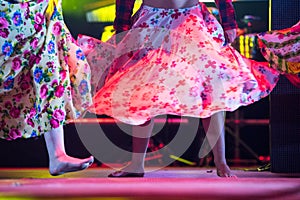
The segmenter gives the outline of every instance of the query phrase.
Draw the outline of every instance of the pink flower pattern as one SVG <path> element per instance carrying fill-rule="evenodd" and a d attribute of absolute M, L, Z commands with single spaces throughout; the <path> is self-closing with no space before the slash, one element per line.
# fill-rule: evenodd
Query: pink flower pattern
<path fill-rule="evenodd" d="M 118 45 L 114 46 L 115 37 L 106 43 L 83 35 L 78 41 L 81 46 L 87 46 L 91 47 L 84 50 L 92 69 L 101 66 L 112 65 L 112 63 L 119 63 L 107 71 L 109 75 L 103 85 L 93 97 L 94 103 L 89 110 L 98 114 L 105 114 L 126 123 L 136 125 L 141 124 L 155 116 L 168 114 L 204 118 L 220 111 L 233 111 L 239 108 L 253 103 L 267 96 L 274 89 L 279 77 L 279 72 L 269 67 L 267 62 L 257 62 L 245 58 L 229 45 L 224 45 L 225 39 L 222 28 L 218 21 L 209 12 L 201 2 L 199 5 L 185 9 L 160 9 L 142 6 L 138 12 L 132 28 Z M 117 52 L 114 59 L 107 59 L 106 55 L 113 55 L 107 52 Z M 121 56 L 117 53 L 122 52 L 127 55 Z M 132 56 L 128 56 L 130 51 Z M 153 24 L 154 19 L 157 23 Z"/>
<path fill-rule="evenodd" d="M 78 117 L 90 106 L 92 101 L 90 81 L 91 75 L 89 65 L 85 58 L 77 59 L 76 52 L 79 48 L 72 37 L 64 22 L 61 7 L 61 0 L 59 0 L 55 10 L 52 18 L 46 15 L 45 11 L 48 6 L 48 0 L 33 1 L 13 4 L 11 4 L 6 1 L 1 1 L 0 13 L 5 14 L 0 16 L 0 47 L 4 45 L 8 46 L 12 45 L 14 53 L 4 59 L 0 48 L 0 68 L 1 79 L 5 84 L 0 85 L 0 138 L 11 140 L 19 138 L 26 138 L 38 136 L 50 130 L 66 123 L 67 119 L 73 119 Z M 21 13 L 18 20 L 22 20 L 22 24 L 16 27 L 12 22 L 14 12 Z M 49 55 L 46 48 L 49 43 L 57 47 L 55 53 Z M 82 80 L 86 81 L 86 93 L 82 94 L 79 85 Z"/>

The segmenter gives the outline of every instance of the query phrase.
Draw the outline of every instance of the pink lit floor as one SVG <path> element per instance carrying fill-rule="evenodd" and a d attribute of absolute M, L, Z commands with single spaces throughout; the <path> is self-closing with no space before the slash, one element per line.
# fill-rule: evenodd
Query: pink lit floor
<path fill-rule="evenodd" d="M 100 167 L 92 167 L 84 171 L 71 173 L 55 177 L 50 176 L 46 168 L 6 168 L 0 169 L 0 200 L 31 199 L 72 199 L 95 200 L 93 199 L 136 200 L 140 199 L 147 200 L 153 200 L 206 199 L 212 200 L 227 199 L 240 199 L 244 200 L 249 199 L 253 200 L 262 199 L 282 199 L 286 200 L 293 199 L 300 199 L 300 174 L 280 174 L 268 172 L 260 172 L 246 171 L 242 168 L 233 168 L 234 173 L 239 177 L 235 179 L 232 178 L 228 179 L 218 177 L 215 172 L 215 168 L 204 168 L 200 167 L 186 168 L 181 167 L 179 168 L 171 167 L 146 173 L 145 178 L 107 178 L 107 175 L 113 171 L 113 169 Z"/>

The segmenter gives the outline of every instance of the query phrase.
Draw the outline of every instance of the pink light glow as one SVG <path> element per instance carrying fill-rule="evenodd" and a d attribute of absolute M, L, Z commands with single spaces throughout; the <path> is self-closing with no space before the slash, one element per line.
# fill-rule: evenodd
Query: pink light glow
<path fill-rule="evenodd" d="M 116 123 L 120 121 L 118 121 L 112 118 L 87 118 L 83 119 L 78 119 L 70 120 L 67 122 L 72 123 L 86 123 L 88 124 L 93 123 L 110 124 Z M 172 119 L 158 118 L 153 120 L 155 121 L 153 122 L 158 123 L 166 123 L 166 122 L 175 124 L 184 123 L 189 123 L 189 120 L 185 118 L 183 119 Z"/>

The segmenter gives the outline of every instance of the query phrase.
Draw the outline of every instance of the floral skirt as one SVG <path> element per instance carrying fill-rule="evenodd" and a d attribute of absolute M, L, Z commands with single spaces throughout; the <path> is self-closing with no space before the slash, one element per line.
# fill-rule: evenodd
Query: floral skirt
<path fill-rule="evenodd" d="M 223 30 L 216 18 L 210 14 L 203 3 L 196 6 L 183 9 L 172 9 L 154 8 L 143 5 L 137 13 L 132 29 L 126 33 L 114 36 L 109 42 L 105 43 L 87 36 L 80 36 L 78 40 L 79 45 L 83 48 L 92 69 L 97 68 L 105 74 L 98 77 L 99 85 L 97 92 L 92 99 L 94 103 L 89 110 L 98 114 L 105 114 L 125 123 L 136 125 L 142 124 L 155 116 L 168 114 L 201 118 L 206 118 L 219 111 L 234 111 L 240 107 L 254 103 L 270 94 L 277 82 L 280 74 L 277 70 L 270 68 L 268 62 L 257 62 L 246 58 L 241 55 L 232 47 L 226 44 Z M 107 77 L 105 82 L 103 77 Z"/>
<path fill-rule="evenodd" d="M 64 124 L 67 120 L 79 117 L 92 103 L 90 80 L 90 68 L 81 49 L 76 44 L 65 24 L 63 20 L 60 0 L 45 0 L 33 1 L 28 0 L 23 3 L 18 3 L 12 4 L 6 1 L 1 1 L 0 14 L 0 71 L 0 138 L 10 140 L 22 137 L 26 138 L 38 136 L 52 129 Z"/>

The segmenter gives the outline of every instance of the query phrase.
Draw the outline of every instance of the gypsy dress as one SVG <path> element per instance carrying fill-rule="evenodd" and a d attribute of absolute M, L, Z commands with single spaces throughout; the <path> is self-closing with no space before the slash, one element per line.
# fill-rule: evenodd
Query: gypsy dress
<path fill-rule="evenodd" d="M 300 72 L 300 21 L 292 27 L 281 30 L 276 30 L 258 34 L 260 48 L 263 55 L 272 67 L 276 68 L 284 73 L 297 74 Z"/>
<path fill-rule="evenodd" d="M 67 120 L 76 118 L 80 116 L 92 102 L 90 80 L 90 69 L 82 50 L 76 45 L 76 41 L 72 37 L 63 20 L 61 0 L 25 0 L 20 3 L 12 3 L 1 0 L 0 5 L 0 97 L 0 138 L 11 140 L 18 138 L 28 138 L 38 136 L 55 128 L 66 123 Z"/>
<path fill-rule="evenodd" d="M 240 107 L 252 104 L 269 95 L 276 85 L 281 72 L 277 69 L 271 68 L 268 62 L 257 62 L 246 58 L 241 55 L 231 46 L 225 43 L 224 33 L 220 24 L 215 17 L 211 14 L 203 3 L 189 8 L 177 9 L 154 8 L 143 4 L 135 16 L 132 29 L 122 35 L 117 34 L 109 41 L 105 43 L 91 37 L 82 35 L 78 39 L 78 44 L 83 48 L 92 69 L 96 68 L 104 73 L 106 79 L 103 83 L 103 76 L 98 77 L 99 82 L 97 92 L 93 97 L 93 105 L 89 108 L 91 112 L 108 115 L 122 122 L 134 125 L 139 125 L 156 116 L 166 114 L 202 118 L 206 118 L 220 111 L 234 111 Z"/>

